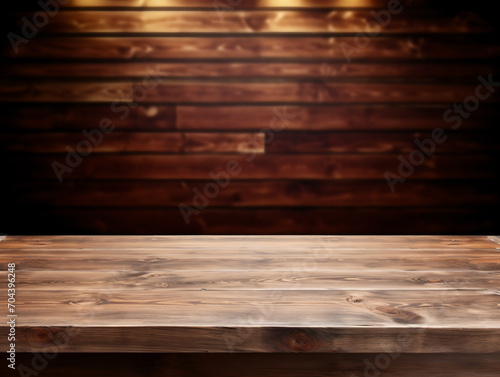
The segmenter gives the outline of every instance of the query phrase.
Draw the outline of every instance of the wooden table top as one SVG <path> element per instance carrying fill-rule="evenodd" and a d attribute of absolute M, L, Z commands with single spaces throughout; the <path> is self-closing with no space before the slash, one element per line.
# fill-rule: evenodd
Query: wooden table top
<path fill-rule="evenodd" d="M 419 353 L 468 352 L 500 352 L 500 238 L 493 236 L 8 236 L 0 239 L 1 290 L 6 316 L 8 264 L 15 263 L 17 351 L 55 350 L 62 352 L 375 352 L 388 349 Z M 3 322 L 1 329 L 3 338 L 9 327 Z M 1 351 L 6 351 L 2 340 Z"/>

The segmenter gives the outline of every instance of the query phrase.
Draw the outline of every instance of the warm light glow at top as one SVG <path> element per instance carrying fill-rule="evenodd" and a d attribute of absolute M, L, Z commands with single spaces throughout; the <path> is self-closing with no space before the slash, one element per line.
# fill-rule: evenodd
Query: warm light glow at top
<path fill-rule="evenodd" d="M 241 0 L 240 5 L 233 6 L 236 10 L 238 7 L 245 8 L 252 8 L 256 7 L 269 8 L 324 8 L 335 7 L 358 8 L 376 7 L 381 1 L 373 0 Z M 201 7 L 214 7 L 214 1 L 210 0 L 71 0 L 63 6 L 67 7 L 160 7 L 171 8 L 176 7 L 180 8 Z M 226 3 L 222 0 L 221 3 Z"/>

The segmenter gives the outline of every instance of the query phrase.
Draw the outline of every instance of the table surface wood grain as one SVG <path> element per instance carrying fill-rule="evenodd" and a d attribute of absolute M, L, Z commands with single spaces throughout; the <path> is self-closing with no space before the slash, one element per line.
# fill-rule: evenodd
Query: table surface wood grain
<path fill-rule="evenodd" d="M 60 352 L 267 352 L 374 353 L 389 349 L 405 353 L 500 353 L 500 238 L 493 236 L 7 236 L 0 239 L 1 280 L 6 287 L 8 263 L 15 263 L 17 351 L 22 352 L 56 350 Z M 2 288 L 2 302 L 7 303 L 7 290 Z M 4 322 L 0 327 L 3 336 L 9 329 Z"/>

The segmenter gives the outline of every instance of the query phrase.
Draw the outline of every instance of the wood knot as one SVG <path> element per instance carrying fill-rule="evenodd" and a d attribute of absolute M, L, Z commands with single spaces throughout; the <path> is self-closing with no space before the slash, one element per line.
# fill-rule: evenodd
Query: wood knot
<path fill-rule="evenodd" d="M 33 348 L 37 348 L 42 347 L 45 349 L 51 349 L 54 347 L 59 348 L 63 345 L 68 343 L 71 336 L 77 336 L 80 330 L 70 327 L 59 328 L 61 327 L 34 327 L 26 329 L 24 333 L 24 337 L 26 341 L 26 344 L 30 345 Z"/>
<path fill-rule="evenodd" d="M 423 317 L 413 312 L 406 310 L 396 308 L 389 306 L 378 306 L 373 309 L 373 311 L 391 317 L 394 322 L 401 323 L 409 324 L 414 323 L 423 323 Z"/>
<path fill-rule="evenodd" d="M 35 328 L 31 328 L 27 335 L 28 339 L 31 343 L 47 343 L 51 341 L 54 337 L 54 335 L 50 329 L 51 328 L 37 327 L 33 327 Z"/>
<path fill-rule="evenodd" d="M 35 327 L 29 329 L 26 333 L 26 339 L 28 343 L 32 345 L 41 344 L 45 345 L 51 343 L 57 335 L 57 331 L 49 327 Z"/>
<path fill-rule="evenodd" d="M 103 298 L 97 297 L 95 298 L 85 298 L 78 300 L 70 300 L 68 303 L 71 305 L 80 305 L 78 306 L 87 305 L 100 305 L 109 304 L 109 301 Z"/>
<path fill-rule="evenodd" d="M 419 284 L 449 284 L 450 282 L 440 279 L 434 278 L 416 277 L 414 278 L 411 279 L 411 280 Z"/>
<path fill-rule="evenodd" d="M 320 347 L 321 343 L 320 341 L 311 330 L 303 330 L 299 329 L 297 330 L 290 330 L 286 332 L 282 338 L 281 347 L 285 350 L 293 352 L 310 352 Z"/>
<path fill-rule="evenodd" d="M 142 112 L 146 117 L 151 118 L 156 116 L 159 114 L 159 110 L 158 107 L 154 106 L 152 106 L 148 107 L 142 108 Z"/>
<path fill-rule="evenodd" d="M 364 300 L 365 299 L 356 297 L 350 296 L 345 300 L 349 303 L 354 304 L 359 304 L 364 302 Z"/>
<path fill-rule="evenodd" d="M 266 26 L 268 18 L 266 15 L 254 14 L 252 14 L 252 15 L 246 18 L 245 21 L 249 28 L 253 31 L 259 31 L 263 30 Z"/>

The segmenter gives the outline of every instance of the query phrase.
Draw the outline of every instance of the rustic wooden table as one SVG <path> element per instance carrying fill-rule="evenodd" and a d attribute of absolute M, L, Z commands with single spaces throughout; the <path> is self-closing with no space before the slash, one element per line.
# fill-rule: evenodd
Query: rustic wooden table
<path fill-rule="evenodd" d="M 492 236 L 112 236 L 7 236 L 0 241 L 2 299 L 5 315 L 16 319 L 15 334 L 16 368 L 23 368 L 24 375 L 53 376 L 83 375 L 108 376 L 339 376 L 499 376 L 500 370 L 500 238 Z M 8 313 L 7 281 L 15 273 L 15 311 Z M 11 326 L 2 321 L 1 352 L 9 352 L 10 343 L 6 339 Z"/>

